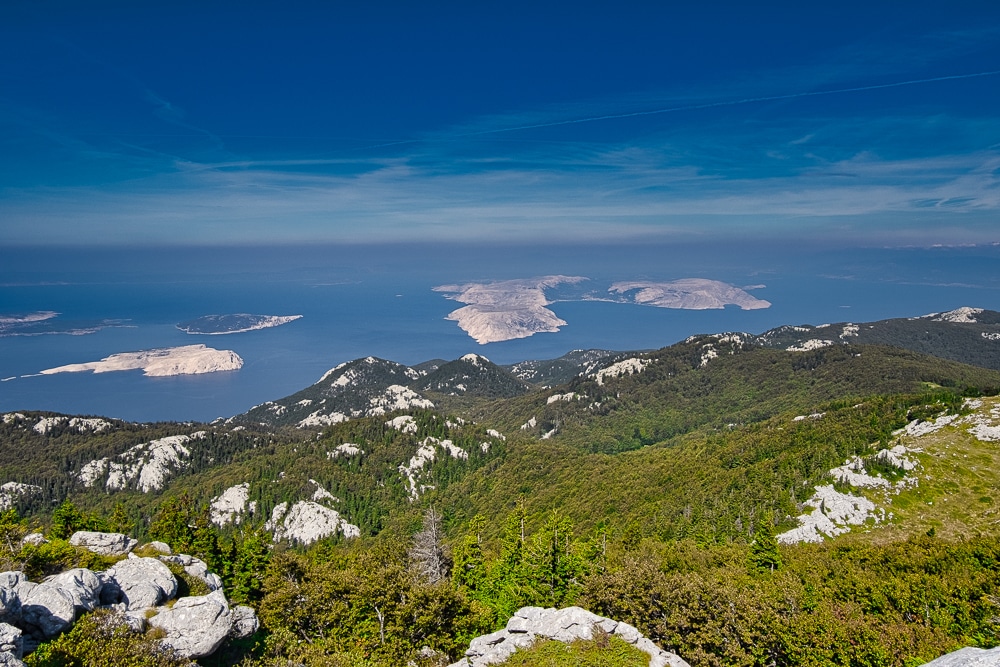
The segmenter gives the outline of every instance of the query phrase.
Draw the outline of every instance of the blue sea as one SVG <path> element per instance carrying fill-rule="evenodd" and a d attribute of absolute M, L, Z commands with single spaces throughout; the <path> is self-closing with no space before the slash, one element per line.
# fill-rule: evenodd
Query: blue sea
<path fill-rule="evenodd" d="M 735 242 L 726 246 L 689 244 L 519 246 L 489 245 L 282 246 L 270 248 L 0 248 L 0 316 L 45 311 L 60 313 L 51 324 L 68 328 L 114 323 L 87 335 L 0 336 L 0 378 L 15 378 L 0 383 L 0 411 L 41 410 L 114 417 L 138 421 L 177 420 L 204 421 L 241 413 L 254 405 L 291 394 L 315 382 L 330 367 L 368 354 L 410 364 L 436 358 L 451 359 L 473 351 L 500 363 L 557 357 L 575 348 L 649 349 L 667 346 L 698 332 L 739 331 L 758 333 L 778 325 L 871 320 L 922 315 L 968 305 L 1000 310 L 1000 246 L 865 249 Z M 569 324 L 557 333 L 541 333 L 525 339 L 479 345 L 445 315 L 462 305 L 431 290 L 436 285 L 526 278 L 553 274 L 587 276 L 596 289 L 619 280 L 713 279 L 740 287 L 757 286 L 750 293 L 773 304 L 765 310 L 679 310 L 594 301 L 556 302 L 550 308 Z M 144 377 L 141 371 L 23 376 L 61 365 L 96 361 L 112 354 L 197 343 L 238 352 L 246 364 L 239 371 L 161 378 Z M 203 316 L 232 313 L 304 316 L 280 327 L 228 335 L 189 335 L 175 328 L 177 323 Z"/>

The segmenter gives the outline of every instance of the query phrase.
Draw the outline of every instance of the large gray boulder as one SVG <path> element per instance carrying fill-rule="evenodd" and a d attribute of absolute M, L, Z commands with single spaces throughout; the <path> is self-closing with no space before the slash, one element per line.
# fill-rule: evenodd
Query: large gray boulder
<path fill-rule="evenodd" d="M 75 568 L 47 578 L 43 583 L 49 585 L 58 587 L 70 595 L 78 613 L 93 611 L 100 603 L 100 594 L 102 586 L 102 581 L 96 573 L 84 568 Z"/>
<path fill-rule="evenodd" d="M 146 546 L 160 553 L 168 555 L 172 553 L 171 547 L 165 543 L 160 541 L 151 541 Z"/>
<path fill-rule="evenodd" d="M 25 664 L 19 659 L 11 653 L 4 652 L 0 652 L 0 667 L 25 667 Z"/>
<path fill-rule="evenodd" d="M 0 653 L 7 653 L 19 659 L 23 656 L 23 641 L 21 629 L 5 623 L 0 623 Z"/>
<path fill-rule="evenodd" d="M 688 663 L 672 653 L 663 650 L 629 624 L 599 616 L 579 607 L 570 607 L 562 609 L 531 607 L 524 607 L 516 612 L 503 630 L 473 639 L 465 657 L 449 667 L 478 667 L 504 663 L 517 649 L 528 649 L 539 638 L 564 642 L 593 639 L 595 629 L 614 635 L 650 655 L 649 667 L 689 667 Z"/>
<path fill-rule="evenodd" d="M 21 543 L 24 545 L 40 546 L 49 542 L 42 533 L 35 532 L 29 534 L 22 538 Z"/>
<path fill-rule="evenodd" d="M 46 639 L 53 638 L 70 627 L 77 617 L 77 605 L 72 594 L 56 584 L 42 583 L 30 590 L 27 596 L 21 598 L 21 624 L 30 631 Z"/>
<path fill-rule="evenodd" d="M 110 533 L 86 531 L 78 531 L 71 536 L 69 541 L 71 545 L 81 547 L 98 554 L 109 556 L 121 556 L 127 554 L 138 544 L 137 540 L 120 533 Z"/>
<path fill-rule="evenodd" d="M 0 572 L 0 620 L 15 622 L 20 619 L 21 601 L 36 584 L 27 580 L 23 572 L 17 571 Z"/>
<path fill-rule="evenodd" d="M 231 609 L 232 625 L 230 635 L 237 639 L 243 639 L 249 637 L 255 633 L 260 627 L 259 620 L 255 612 L 252 608 L 245 606 L 237 606 Z"/>
<path fill-rule="evenodd" d="M 967 647 L 942 656 L 922 666 L 923 667 L 1000 667 L 1000 647 L 989 649 L 984 649 L 972 647 Z"/>
<path fill-rule="evenodd" d="M 12 620 L 19 616 L 20 608 L 20 601 L 16 591 L 4 587 L 0 587 L 0 620 Z"/>
<path fill-rule="evenodd" d="M 150 625 L 163 630 L 167 634 L 162 642 L 186 658 L 197 658 L 207 656 L 216 651 L 230 633 L 232 626 L 232 615 L 225 597 L 221 591 L 213 591 L 210 595 L 181 598 L 172 607 L 164 610 L 149 620 Z"/>
<path fill-rule="evenodd" d="M 177 595 L 178 582 L 165 564 L 154 558 L 141 558 L 132 556 L 117 563 L 103 574 L 105 586 L 101 599 L 104 605 L 123 604 L 127 611 L 141 610 L 159 605 Z"/>

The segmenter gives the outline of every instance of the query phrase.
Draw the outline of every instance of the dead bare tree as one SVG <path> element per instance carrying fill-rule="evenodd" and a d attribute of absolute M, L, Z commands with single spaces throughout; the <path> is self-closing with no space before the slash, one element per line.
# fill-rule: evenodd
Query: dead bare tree
<path fill-rule="evenodd" d="M 413 536 L 408 554 L 413 568 L 418 575 L 429 583 L 434 584 L 447 578 L 451 563 L 450 559 L 445 549 L 441 515 L 432 507 L 425 512 L 422 529 Z"/>

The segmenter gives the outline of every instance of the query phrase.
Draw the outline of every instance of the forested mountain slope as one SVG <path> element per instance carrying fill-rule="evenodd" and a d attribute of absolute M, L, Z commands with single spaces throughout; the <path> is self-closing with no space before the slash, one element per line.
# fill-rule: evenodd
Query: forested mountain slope
<path fill-rule="evenodd" d="M 632 356 L 555 389 L 486 406 L 475 415 L 508 430 L 521 429 L 536 437 L 554 438 L 588 451 L 616 453 L 663 441 L 705 425 L 720 427 L 756 422 L 786 411 L 801 410 L 836 399 L 876 394 L 915 393 L 934 386 L 948 387 L 960 392 L 970 386 L 989 393 L 1000 385 L 998 372 L 964 365 L 895 348 L 859 345 L 826 347 L 804 352 L 789 352 L 760 348 L 739 334 L 693 337 L 682 343 L 658 351 Z"/>
<path fill-rule="evenodd" d="M 695 665 L 797 665 L 808 659 L 819 665 L 913 665 L 964 644 L 1000 643 L 992 600 L 1000 598 L 996 548 L 1000 426 L 1000 372 L 895 347 L 847 342 L 807 345 L 795 338 L 816 333 L 798 326 L 759 337 L 742 334 L 703 335 L 648 353 L 577 351 L 557 360 L 500 368 L 478 355 L 410 367 L 371 357 L 338 366 L 312 387 L 213 424 L 132 424 L 110 419 L 25 411 L 1 415 L 0 557 L 43 574 L 86 561 L 62 541 L 74 528 L 119 529 L 143 539 L 165 538 L 211 563 L 259 613 L 264 626 L 255 643 L 229 644 L 205 665 L 320 664 L 366 666 L 449 664 L 473 635 L 497 628 L 518 606 L 579 604 L 630 623 Z M 17 540 L 32 529 L 45 531 L 50 543 L 20 545 Z M 917 327 L 995 326 L 924 318 Z M 837 644 L 854 647 L 843 660 L 817 648 Z"/>
<path fill-rule="evenodd" d="M 893 346 L 987 368 L 1000 369 L 1000 312 L 968 307 L 963 307 L 952 311 L 908 318 L 897 318 L 864 323 L 845 322 L 820 325 L 783 326 L 764 333 L 757 338 L 761 345 L 782 349 L 801 349 L 840 344 L 877 344 Z"/>

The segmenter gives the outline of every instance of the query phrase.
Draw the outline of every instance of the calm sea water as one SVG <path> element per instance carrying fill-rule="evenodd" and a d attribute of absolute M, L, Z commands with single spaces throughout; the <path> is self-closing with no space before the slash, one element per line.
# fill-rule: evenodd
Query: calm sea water
<path fill-rule="evenodd" d="M 860 321 L 918 315 L 968 305 L 1000 310 L 1000 247 L 856 250 L 739 245 L 728 247 L 631 246 L 502 247 L 449 246 L 78 250 L 0 249 L 0 315 L 52 310 L 66 323 L 120 320 L 122 325 L 87 335 L 0 336 L 0 378 L 18 378 L 0 383 L 0 411 L 35 409 L 142 420 L 206 420 L 240 413 L 258 403 L 288 395 L 316 381 L 330 366 L 368 354 L 411 364 L 434 358 L 450 359 L 475 351 L 499 363 L 557 357 L 574 348 L 647 349 L 666 346 L 695 333 L 737 330 L 757 333 L 782 324 Z M 751 293 L 774 304 L 767 310 L 686 311 L 597 302 L 557 302 L 551 308 L 569 324 L 558 333 L 480 346 L 444 316 L 461 305 L 430 290 L 434 285 L 520 278 L 559 273 L 588 276 L 599 287 L 615 280 L 709 278 L 740 286 L 765 285 Z M 82 373 L 20 378 L 54 366 L 94 361 L 116 353 L 197 343 L 236 351 L 246 363 L 238 372 L 148 379 L 138 371 L 98 374 Z M 304 315 L 300 320 L 276 328 L 222 336 L 188 335 L 176 329 L 175 323 L 205 315 L 241 312 L 271 315 Z"/>

